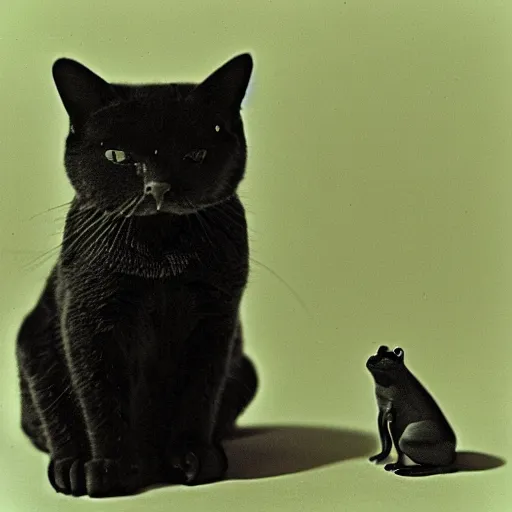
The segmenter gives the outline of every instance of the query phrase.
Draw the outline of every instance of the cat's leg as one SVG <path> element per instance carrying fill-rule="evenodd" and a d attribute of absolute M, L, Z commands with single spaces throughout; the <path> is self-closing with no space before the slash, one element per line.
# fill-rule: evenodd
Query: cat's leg
<path fill-rule="evenodd" d="M 67 494 L 80 495 L 85 493 L 85 481 L 83 473 L 83 464 L 88 456 L 88 444 L 83 423 L 74 399 L 68 371 L 58 347 L 60 342 L 55 317 L 55 305 L 51 291 L 46 289 L 37 307 L 24 320 L 17 339 L 17 357 L 19 369 L 22 400 L 22 428 L 31 438 L 36 445 L 41 444 L 50 454 L 48 477 L 55 490 Z"/>
<path fill-rule="evenodd" d="M 222 394 L 221 402 L 216 423 L 214 437 L 219 441 L 228 437 L 234 433 L 236 420 L 254 398 L 258 387 L 258 376 L 253 363 L 243 352 L 243 335 L 240 320 L 238 322 L 233 342 L 231 361 L 227 375 L 225 388 Z"/>
<path fill-rule="evenodd" d="M 87 494 L 93 497 L 100 497 L 129 494 L 153 482 L 145 481 L 151 473 L 141 466 L 136 453 L 136 444 L 133 439 L 129 423 L 130 405 L 130 385 L 126 363 L 122 356 L 123 352 L 121 348 L 127 342 L 122 333 L 124 318 L 120 318 L 118 311 L 117 295 L 108 296 L 104 291 L 100 308 L 95 295 L 87 293 L 87 289 L 96 289 L 95 277 L 81 277 L 80 285 L 84 287 L 75 299 L 68 290 L 63 301 L 62 319 L 64 326 L 63 344 L 68 362 L 73 372 L 73 382 L 85 421 L 91 449 L 91 458 L 85 465 Z M 101 290 L 116 289 L 115 283 L 107 283 L 102 277 Z"/>
<path fill-rule="evenodd" d="M 166 455 L 169 474 L 178 480 L 189 485 L 211 482 L 223 478 L 227 469 L 227 458 L 220 442 L 214 438 L 214 431 L 223 393 L 225 389 L 236 328 L 236 315 L 229 313 L 225 314 L 212 315 L 200 321 L 186 343 L 188 354 L 185 362 L 186 371 L 180 384 L 181 391 L 175 411 L 172 427 L 173 431 Z"/>
<path fill-rule="evenodd" d="M 30 392 L 27 380 L 22 369 L 20 367 L 19 372 L 20 398 L 21 400 L 21 426 L 23 431 L 29 438 L 36 448 L 44 452 L 49 453 L 48 442 L 46 438 L 40 416 L 38 413 L 31 395 Z"/>
<path fill-rule="evenodd" d="M 258 385 L 258 377 L 253 363 L 247 356 L 243 355 L 238 360 L 231 363 L 218 415 L 216 422 L 215 439 L 220 440 L 224 439 L 234 433 L 236 420 L 242 413 L 253 399 L 256 393 Z"/>

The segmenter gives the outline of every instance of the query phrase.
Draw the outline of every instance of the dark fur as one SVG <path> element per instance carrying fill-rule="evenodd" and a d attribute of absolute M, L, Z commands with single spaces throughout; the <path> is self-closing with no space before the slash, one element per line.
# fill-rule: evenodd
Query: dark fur
<path fill-rule="evenodd" d="M 379 408 L 378 426 L 382 449 L 380 453 L 371 457 L 370 461 L 381 462 L 389 456 L 393 442 L 398 454 L 398 462 L 385 465 L 386 470 L 401 476 L 425 476 L 458 471 L 455 465 L 456 455 L 456 437 L 451 427 L 437 404 L 429 393 L 406 367 L 404 363 L 404 352 L 400 347 L 390 352 L 386 346 L 381 346 L 376 355 L 370 357 L 367 362 L 367 367 L 375 379 L 377 400 Z M 408 456 L 418 466 L 406 466 L 404 456 Z"/>
<path fill-rule="evenodd" d="M 251 57 L 243 54 L 224 65 L 201 84 L 134 85 L 111 85 L 71 59 L 59 59 L 53 67 L 54 80 L 71 122 L 65 155 L 66 171 L 76 193 L 67 217 L 61 254 L 33 311 L 25 318 L 18 336 L 17 347 L 22 403 L 22 428 L 36 446 L 50 454 L 49 479 L 56 491 L 76 495 L 104 496 L 130 493 L 156 482 L 202 483 L 221 479 L 228 465 L 220 442 L 255 394 L 258 379 L 251 361 L 243 354 L 239 308 L 248 273 L 248 244 L 244 209 L 235 192 L 245 170 L 246 144 L 239 110 L 252 70 Z M 171 185 L 158 212 L 151 187 L 155 182 Z M 128 158 L 120 165 L 106 159 L 106 150 L 123 151 Z"/>

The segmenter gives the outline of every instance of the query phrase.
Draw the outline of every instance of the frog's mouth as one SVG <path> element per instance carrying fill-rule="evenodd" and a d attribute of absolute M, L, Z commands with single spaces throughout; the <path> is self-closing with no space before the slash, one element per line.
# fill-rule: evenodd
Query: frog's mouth
<path fill-rule="evenodd" d="M 382 357 L 378 355 L 374 355 L 369 358 L 366 363 L 366 367 L 370 370 L 378 370 L 377 364 L 381 361 Z"/>

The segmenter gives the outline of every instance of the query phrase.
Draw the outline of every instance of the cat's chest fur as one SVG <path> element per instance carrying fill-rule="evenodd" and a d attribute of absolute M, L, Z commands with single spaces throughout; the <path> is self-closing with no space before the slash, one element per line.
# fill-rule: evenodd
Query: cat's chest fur
<path fill-rule="evenodd" d="M 115 219 L 102 220 L 99 214 L 85 214 L 86 220 L 81 220 L 76 203 L 70 210 L 70 221 L 66 226 L 65 237 L 61 259 L 62 264 L 70 268 L 69 276 L 79 275 L 84 271 L 109 274 L 117 273 L 127 276 L 168 280 L 171 284 L 177 281 L 207 281 L 234 288 L 245 285 L 247 274 L 248 246 L 246 226 L 243 207 L 236 196 L 222 205 L 196 215 L 178 216 L 159 216 L 155 218 Z M 82 236 L 83 225 L 100 225 L 106 223 L 106 228 L 99 227 L 100 233 L 108 233 L 103 236 Z M 94 232 L 94 227 L 89 230 Z"/>
<path fill-rule="evenodd" d="M 57 283 L 62 290 L 60 301 L 60 328 L 66 330 L 65 338 L 69 344 L 79 345 L 87 341 L 80 338 L 82 315 L 80 304 L 84 304 L 87 315 L 82 318 L 89 326 L 93 326 L 93 332 L 108 332 L 108 347 L 103 347 L 116 357 L 117 364 L 129 379 L 134 390 L 138 389 L 144 396 L 144 390 L 154 382 L 165 380 L 165 376 L 176 371 L 188 346 L 191 335 L 203 319 L 208 308 L 214 310 L 215 298 L 208 289 L 187 280 L 184 275 L 167 278 L 152 278 L 116 273 L 91 273 L 75 275 L 70 279 L 61 269 Z M 70 324 L 70 315 L 75 315 L 74 321 Z M 66 311 L 71 303 L 75 306 Z M 68 325 L 75 325 L 70 331 Z"/>
<path fill-rule="evenodd" d="M 208 224 L 207 232 L 196 217 L 143 219 L 128 223 L 122 220 L 110 228 L 110 237 L 94 239 L 88 244 L 81 243 L 80 234 L 71 222 L 67 227 L 68 233 L 60 259 L 56 281 L 59 303 L 84 304 L 89 316 L 99 325 L 106 323 L 105 328 L 116 329 L 123 340 L 142 340 L 146 347 L 171 337 L 175 344 L 186 337 L 204 315 L 215 314 L 220 307 L 236 311 L 247 280 L 248 268 L 248 248 L 245 221 L 229 222 L 231 217 L 225 215 L 219 218 L 205 212 L 203 216 Z M 235 199 L 235 206 L 241 204 Z M 97 222 L 94 216 L 90 222 Z"/>
<path fill-rule="evenodd" d="M 115 339 L 120 340 L 120 349 L 124 354 L 128 362 L 137 359 L 150 372 L 158 367 L 161 360 L 175 359 L 201 318 L 200 303 L 202 298 L 193 287 L 187 286 L 167 279 L 130 278 L 130 282 L 124 285 L 124 292 L 125 296 L 122 315 L 122 320 L 116 323 L 116 334 Z"/>

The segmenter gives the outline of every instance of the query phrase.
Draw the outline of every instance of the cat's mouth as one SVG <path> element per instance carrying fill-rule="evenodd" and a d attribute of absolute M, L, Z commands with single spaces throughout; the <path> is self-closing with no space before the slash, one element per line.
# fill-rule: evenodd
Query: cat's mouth
<path fill-rule="evenodd" d="M 138 216 L 146 216 L 162 214 L 169 214 L 182 215 L 191 214 L 196 212 L 201 208 L 195 206 L 192 204 L 182 204 L 166 200 L 162 201 L 158 205 L 154 198 L 146 195 L 141 201 L 135 210 L 131 215 Z"/>
<path fill-rule="evenodd" d="M 149 195 L 144 195 L 141 199 L 138 205 L 133 212 L 130 213 L 130 216 L 147 216 L 163 214 L 185 215 L 194 214 L 201 210 L 218 205 L 230 199 L 232 195 L 227 196 L 216 200 L 204 200 L 200 202 L 193 202 L 189 200 L 181 200 L 179 201 L 166 198 L 158 204 L 153 197 Z"/>

